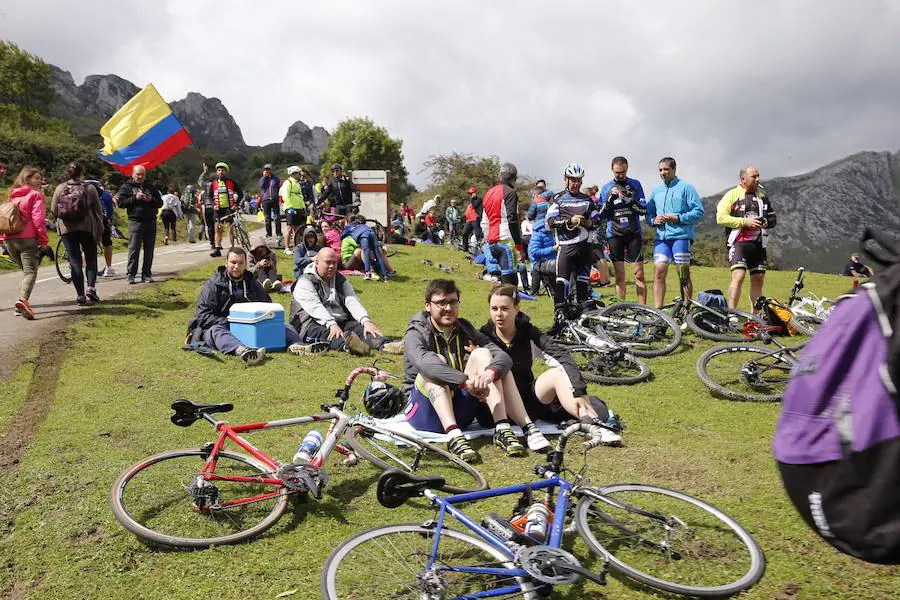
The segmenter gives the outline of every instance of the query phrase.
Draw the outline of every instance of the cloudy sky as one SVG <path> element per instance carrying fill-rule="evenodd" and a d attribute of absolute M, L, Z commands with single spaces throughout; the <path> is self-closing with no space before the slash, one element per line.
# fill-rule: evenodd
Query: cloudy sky
<path fill-rule="evenodd" d="M 668 154 L 677 158 L 680 175 L 708 194 L 734 183 L 742 163 L 757 163 L 764 178 L 800 173 L 860 150 L 900 149 L 900 2 L 888 0 L 621 1 L 352 0 L 330 2 L 195 0 L 91 0 L 87 2 L 1 0 L 0 35 L 70 72 L 79 85 L 87 74 L 115 73 L 141 86 L 151 81 L 170 102 L 192 91 L 221 99 L 239 124 L 249 145 L 280 141 L 294 120 L 331 129 L 346 116 L 367 116 L 404 141 L 405 163 L 416 185 L 425 183 L 422 163 L 429 155 L 458 152 L 497 156 L 517 164 L 521 172 L 548 178 L 556 188 L 564 165 L 575 160 L 585 166 L 589 183 L 608 179 L 610 157 L 622 153 L 630 159 L 632 175 L 655 184 L 657 159 Z"/>

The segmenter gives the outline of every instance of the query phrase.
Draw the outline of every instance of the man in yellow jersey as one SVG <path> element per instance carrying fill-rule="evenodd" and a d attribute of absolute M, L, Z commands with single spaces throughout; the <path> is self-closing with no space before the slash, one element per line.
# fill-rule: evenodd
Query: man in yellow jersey
<path fill-rule="evenodd" d="M 297 232 L 306 224 L 307 206 L 304 199 L 300 175 L 302 171 L 299 166 L 292 166 L 287 169 L 289 177 L 282 183 L 279 193 L 283 205 L 288 231 L 284 251 L 286 255 L 293 255 L 294 238 Z"/>
<path fill-rule="evenodd" d="M 750 276 L 750 290 L 749 294 L 751 309 L 762 292 L 767 264 L 766 248 L 768 239 L 768 230 L 776 225 L 776 215 L 766 191 L 759 185 L 759 173 L 757 168 L 748 164 L 740 170 L 740 184 L 726 193 L 717 205 L 716 216 L 717 224 L 725 226 L 726 243 L 732 276 L 728 294 L 728 306 L 733 309 L 737 308 L 744 280 L 749 270 Z"/>

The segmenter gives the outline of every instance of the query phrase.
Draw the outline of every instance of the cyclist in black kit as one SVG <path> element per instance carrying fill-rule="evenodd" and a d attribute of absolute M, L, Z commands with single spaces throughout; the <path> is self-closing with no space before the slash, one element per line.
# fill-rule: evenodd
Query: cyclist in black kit
<path fill-rule="evenodd" d="M 556 281 L 554 295 L 556 318 L 557 323 L 561 320 L 563 308 L 569 295 L 570 281 L 573 273 L 576 277 L 575 300 L 579 305 L 590 298 L 590 270 L 592 259 L 592 248 L 589 237 L 589 230 L 593 229 L 598 218 L 597 207 L 591 197 L 580 191 L 585 171 L 580 165 L 573 163 L 565 167 L 564 174 L 566 189 L 554 196 L 546 216 L 547 228 L 556 232 L 559 249 L 556 264 Z"/>

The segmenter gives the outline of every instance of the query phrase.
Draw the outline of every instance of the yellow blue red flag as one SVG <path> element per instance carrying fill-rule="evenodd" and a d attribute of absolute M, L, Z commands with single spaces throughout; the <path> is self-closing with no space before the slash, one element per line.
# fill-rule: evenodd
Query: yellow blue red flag
<path fill-rule="evenodd" d="M 103 161 L 113 165 L 126 175 L 130 176 L 133 168 L 140 165 L 150 169 L 164 162 L 192 143 L 190 136 L 171 109 L 152 84 L 148 84 L 145 88 L 135 95 L 102 126 L 100 132 L 104 140 L 104 148 L 97 153 Z"/>

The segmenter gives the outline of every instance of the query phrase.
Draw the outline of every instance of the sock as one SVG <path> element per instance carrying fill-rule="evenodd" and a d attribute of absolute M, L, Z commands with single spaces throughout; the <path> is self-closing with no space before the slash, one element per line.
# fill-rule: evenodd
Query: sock
<path fill-rule="evenodd" d="M 461 431 L 458 427 L 456 423 L 452 423 L 452 424 L 445 428 L 444 431 L 445 434 L 449 434 L 452 437 L 457 437 L 462 435 Z"/>
<path fill-rule="evenodd" d="M 495 431 L 499 431 L 503 429 L 511 429 L 511 427 L 508 419 L 503 419 L 495 422 Z"/>

